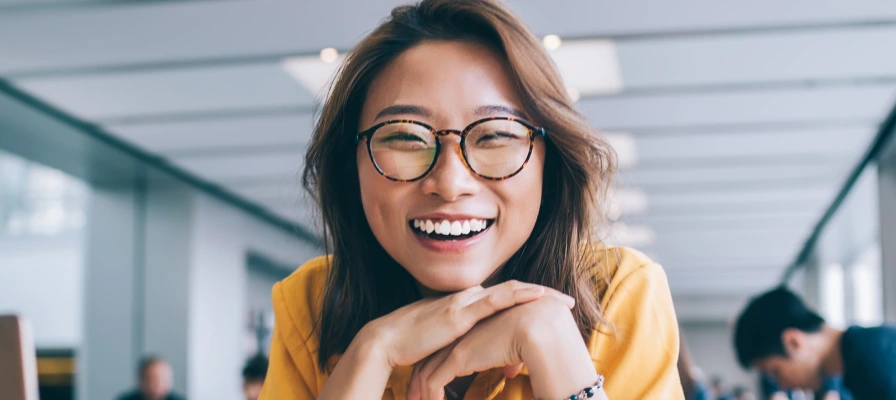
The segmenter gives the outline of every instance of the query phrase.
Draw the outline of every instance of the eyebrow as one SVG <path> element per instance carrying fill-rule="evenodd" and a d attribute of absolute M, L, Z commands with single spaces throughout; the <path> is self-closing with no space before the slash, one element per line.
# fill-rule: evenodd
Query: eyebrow
<path fill-rule="evenodd" d="M 411 105 L 397 104 L 385 108 L 376 115 L 375 120 L 379 119 L 386 116 L 414 115 L 431 118 L 434 112 L 424 107 Z"/>
<path fill-rule="evenodd" d="M 386 107 L 376 115 L 375 120 L 388 116 L 413 115 L 430 118 L 434 115 L 433 111 L 425 107 L 403 104 L 397 104 Z M 526 119 L 526 114 L 520 110 L 510 106 L 504 105 L 484 105 L 477 107 L 474 111 L 475 115 L 485 117 L 492 116 L 496 114 L 508 114 L 519 118 Z"/>
<path fill-rule="evenodd" d="M 509 114 L 516 117 L 523 119 L 527 118 L 526 114 L 519 110 L 513 107 L 505 105 L 485 105 L 476 108 L 474 113 L 478 116 L 482 116 L 484 117 L 491 116 L 497 114 Z"/>

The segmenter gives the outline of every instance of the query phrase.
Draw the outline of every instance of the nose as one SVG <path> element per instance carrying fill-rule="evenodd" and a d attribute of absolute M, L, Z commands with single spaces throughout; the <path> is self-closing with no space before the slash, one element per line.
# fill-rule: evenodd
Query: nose
<path fill-rule="evenodd" d="M 440 137 L 441 149 L 435 166 L 421 181 L 421 188 L 426 195 L 438 196 L 449 202 L 453 202 L 464 196 L 471 195 L 478 193 L 481 187 L 479 180 L 467 167 L 462 155 L 459 136 L 455 135 L 449 135 Z"/>

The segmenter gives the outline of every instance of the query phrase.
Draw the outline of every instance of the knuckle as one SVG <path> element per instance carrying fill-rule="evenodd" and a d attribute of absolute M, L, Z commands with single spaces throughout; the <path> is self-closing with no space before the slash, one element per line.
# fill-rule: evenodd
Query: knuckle
<path fill-rule="evenodd" d="M 452 366 L 456 368 L 460 367 L 467 358 L 468 350 L 468 346 L 461 342 L 455 346 L 447 357 L 445 363 Z"/>
<path fill-rule="evenodd" d="M 483 303 L 491 309 L 495 309 L 499 307 L 500 303 L 500 296 L 499 296 L 495 293 L 491 293 L 482 299 Z"/>
<path fill-rule="evenodd" d="M 466 319 L 465 307 L 457 303 L 449 305 L 446 309 L 446 318 L 450 324 L 454 325 L 458 325 L 463 323 Z"/>

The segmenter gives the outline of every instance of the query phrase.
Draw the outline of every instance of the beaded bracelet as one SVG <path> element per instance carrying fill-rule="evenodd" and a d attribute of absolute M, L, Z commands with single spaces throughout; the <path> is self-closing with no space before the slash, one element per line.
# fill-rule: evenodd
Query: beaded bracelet
<path fill-rule="evenodd" d="M 594 385 L 587 387 L 578 393 L 571 396 L 563 400 L 579 400 L 583 399 L 592 398 L 596 393 L 598 389 L 602 388 L 604 381 L 604 375 L 598 375 L 598 379 Z"/>

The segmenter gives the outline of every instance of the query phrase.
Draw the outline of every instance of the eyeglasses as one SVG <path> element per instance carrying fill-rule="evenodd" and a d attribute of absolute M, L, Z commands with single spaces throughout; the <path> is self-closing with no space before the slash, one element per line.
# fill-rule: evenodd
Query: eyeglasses
<path fill-rule="evenodd" d="M 440 137 L 455 134 L 460 136 L 460 148 L 466 167 L 475 174 L 489 180 L 503 180 L 518 174 L 525 166 L 531 156 L 536 136 L 546 137 L 546 133 L 543 127 L 536 127 L 524 121 L 511 117 L 489 117 L 473 122 L 461 131 L 455 130 L 444 130 L 438 131 L 424 123 L 411 120 L 392 120 L 380 123 L 359 133 L 355 138 L 358 143 L 365 137 L 370 159 L 378 172 L 390 180 L 401 182 L 411 182 L 421 179 L 433 169 L 441 149 L 441 141 Z"/>

